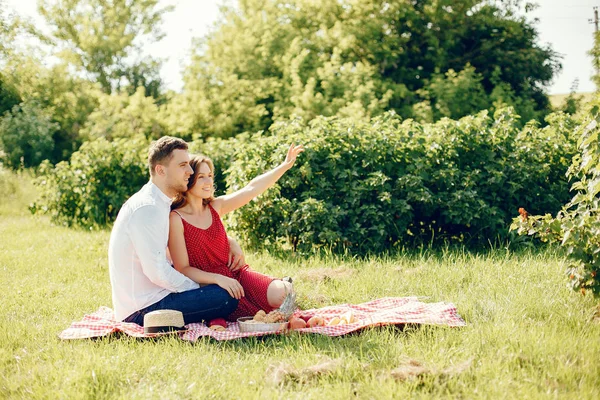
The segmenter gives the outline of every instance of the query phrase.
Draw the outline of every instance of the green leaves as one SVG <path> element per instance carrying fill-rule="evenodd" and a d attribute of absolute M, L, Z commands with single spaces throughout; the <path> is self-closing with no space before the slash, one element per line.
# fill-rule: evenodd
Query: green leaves
<path fill-rule="evenodd" d="M 532 209 L 555 212 L 570 198 L 565 174 L 575 147 L 575 140 L 563 131 L 569 117 L 563 115 L 554 119 L 557 124 L 541 129 L 532 125 L 520 130 L 517 117 L 511 109 L 498 111 L 495 121 L 484 113 L 454 121 L 445 119 L 435 124 L 419 124 L 413 121 L 403 121 L 391 113 L 366 121 L 337 118 L 318 118 L 308 123 L 297 120 L 275 123 L 269 135 L 259 134 L 242 143 L 234 144 L 227 180 L 230 190 L 240 189 L 254 177 L 281 162 L 289 142 L 302 143 L 307 149 L 299 158 L 295 167 L 286 173 L 276 186 L 255 201 L 232 214 L 229 220 L 230 226 L 241 237 L 254 246 L 285 243 L 295 249 L 306 251 L 318 247 L 356 252 L 379 252 L 398 246 L 429 241 L 482 243 L 507 236 L 506 225 L 520 204 Z"/>
<path fill-rule="evenodd" d="M 54 167 L 46 161 L 41 166 L 38 179 L 34 182 L 39 187 L 40 196 L 36 203 L 31 206 L 31 212 L 49 214 L 54 222 L 70 226 L 78 226 L 92 228 L 112 223 L 125 200 L 137 191 L 148 179 L 147 165 L 144 156 L 147 152 L 149 141 L 143 136 L 132 137 L 109 142 L 103 138 L 84 143 L 79 150 L 72 155 L 70 162 L 60 162 Z"/>
<path fill-rule="evenodd" d="M 277 184 L 254 201 L 227 217 L 228 227 L 253 246 L 273 245 L 288 246 L 301 251 L 322 248 L 359 253 L 386 251 L 395 247 L 430 242 L 438 243 L 457 242 L 476 244 L 507 236 L 506 225 L 518 207 L 523 206 L 534 212 L 556 212 L 570 197 L 565 173 L 575 149 L 574 135 L 568 131 L 574 124 L 572 117 L 562 114 L 554 115 L 544 129 L 531 125 L 519 129 L 517 117 L 511 109 L 498 110 L 494 120 L 485 112 L 456 121 L 445 119 L 433 124 L 420 124 L 411 120 L 404 121 L 391 113 L 368 120 L 319 117 L 309 122 L 298 119 L 275 123 L 269 131 L 227 139 L 195 140 L 189 151 L 206 154 L 215 161 L 217 195 L 240 189 L 253 178 L 280 163 L 284 158 L 290 142 L 302 143 L 306 150 Z M 130 102 L 124 108 L 117 96 L 101 97 L 100 105 L 84 131 L 100 138 L 84 144 L 68 163 L 43 164 L 38 182 L 43 196 L 33 210 L 48 213 L 57 221 L 68 225 L 101 226 L 111 223 L 124 200 L 138 189 L 147 179 L 144 156 L 151 134 L 145 129 L 132 129 L 139 134 L 128 138 L 125 123 L 143 122 L 149 113 L 141 112 L 139 120 L 129 118 L 129 112 L 151 105 L 141 91 L 133 97 L 121 98 Z M 551 233 L 557 232 L 557 224 L 548 222 L 547 227 Z M 527 234 L 534 227 L 523 228 Z"/>
<path fill-rule="evenodd" d="M 146 97 L 144 87 L 139 87 L 135 94 L 129 96 L 125 93 L 109 95 L 104 94 L 99 96 L 99 105 L 88 117 L 86 122 L 80 133 L 84 137 L 93 140 L 97 138 L 104 138 L 110 141 L 120 138 L 127 138 L 139 136 L 143 136 L 149 139 L 156 139 L 165 134 L 165 129 L 159 119 L 159 110 L 152 97 Z"/>
<path fill-rule="evenodd" d="M 184 135 L 200 133 L 204 136 L 229 137 L 240 133 L 267 129 L 276 121 L 298 116 L 308 121 L 318 116 L 371 118 L 392 110 L 402 117 L 431 122 L 446 117 L 457 119 L 484 109 L 496 110 L 508 106 L 513 106 L 526 122 L 533 118 L 540 121 L 549 111 L 548 99 L 543 89 L 559 68 L 557 53 L 537 44 L 537 32 L 527 20 L 514 11 L 519 7 L 511 3 L 471 0 L 459 2 L 409 1 L 274 0 L 240 2 L 238 7 L 223 7 L 221 20 L 204 40 L 198 41 L 192 61 L 186 71 L 184 92 L 173 109 L 174 121 L 186 121 L 186 127 L 172 125 Z"/>
<path fill-rule="evenodd" d="M 573 162 L 569 168 L 567 174 L 573 181 L 572 190 L 576 192 L 569 202 L 560 210 L 554 218 L 548 214 L 542 217 L 536 216 L 525 219 L 519 218 L 514 220 L 510 230 L 516 230 L 521 235 L 525 234 L 539 236 L 543 241 L 558 242 L 566 249 L 569 261 L 567 271 L 571 288 L 584 294 L 589 290 L 596 296 L 600 297 L 600 222 L 599 191 L 600 193 L 600 145 L 597 120 L 599 116 L 597 112 L 593 112 L 599 99 L 597 99 L 580 113 L 581 123 L 575 130 L 575 134 L 579 136 L 578 143 L 579 155 L 573 158 Z"/>
<path fill-rule="evenodd" d="M 22 167 L 28 168 L 39 165 L 53 149 L 54 143 L 52 136 L 59 126 L 52 122 L 48 114 L 40 108 L 38 102 L 30 101 L 14 106 L 11 112 L 7 112 L 0 120 L 0 160 L 10 167 L 16 169 Z"/>
<path fill-rule="evenodd" d="M 136 65 L 128 65 L 124 60 L 133 53 L 139 51 L 144 40 L 160 40 L 163 35 L 158 27 L 164 14 L 172 10 L 174 6 L 158 7 L 158 0 L 40 0 L 38 10 L 52 28 L 51 34 L 57 47 L 59 57 L 79 70 L 84 72 L 101 85 L 106 94 L 120 87 L 120 79 L 125 75 L 131 80 L 130 84 L 138 84 L 145 80 L 139 78 L 140 68 L 145 69 L 156 60 L 137 61 Z M 152 85 L 148 81 L 148 89 L 152 90 Z"/>

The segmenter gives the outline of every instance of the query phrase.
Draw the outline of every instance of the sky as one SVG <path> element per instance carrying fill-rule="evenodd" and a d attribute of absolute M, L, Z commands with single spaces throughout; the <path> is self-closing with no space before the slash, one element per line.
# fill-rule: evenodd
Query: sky
<path fill-rule="evenodd" d="M 594 73 L 590 56 L 586 55 L 593 45 L 594 24 L 590 22 L 594 17 L 593 6 L 600 6 L 600 0 L 532 0 L 539 4 L 539 8 L 530 13 L 530 18 L 538 18 L 539 22 L 535 25 L 539 33 L 539 44 L 550 44 L 552 48 L 562 56 L 563 69 L 555 78 L 553 82 L 547 89 L 549 94 L 560 94 L 569 93 L 574 80 L 579 79 L 578 92 L 591 92 L 596 90 L 590 76 Z M 176 10 L 165 15 L 162 28 L 166 35 L 160 42 L 151 45 L 146 50 L 149 54 L 165 59 L 160 75 L 168 88 L 178 91 L 182 89 L 182 71 L 189 59 L 192 39 L 204 36 L 219 17 L 219 5 L 225 0 L 161 0 L 161 5 L 173 4 Z M 43 26 L 43 21 L 37 12 L 37 0 L 5 0 L 6 6 L 20 15 L 29 17 L 39 26 Z"/>

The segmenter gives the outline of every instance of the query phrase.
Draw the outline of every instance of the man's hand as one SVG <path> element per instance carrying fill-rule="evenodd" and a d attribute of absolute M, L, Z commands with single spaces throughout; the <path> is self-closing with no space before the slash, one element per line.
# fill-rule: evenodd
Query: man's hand
<path fill-rule="evenodd" d="M 244 290 L 241 284 L 237 280 L 227 277 L 223 275 L 218 275 L 216 278 L 217 285 L 221 287 L 227 291 L 230 295 L 232 297 L 239 300 L 245 295 Z"/>
<path fill-rule="evenodd" d="M 245 256 L 239 244 L 232 238 L 228 237 L 230 248 L 230 252 L 228 258 L 228 266 L 231 271 L 236 271 L 246 264 L 245 261 Z"/>

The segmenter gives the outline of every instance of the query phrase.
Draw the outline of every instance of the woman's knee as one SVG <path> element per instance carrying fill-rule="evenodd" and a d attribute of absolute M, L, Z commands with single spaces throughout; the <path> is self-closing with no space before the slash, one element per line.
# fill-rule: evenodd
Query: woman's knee
<path fill-rule="evenodd" d="M 267 299 L 270 306 L 274 308 L 278 308 L 282 304 L 286 297 L 287 293 L 291 291 L 291 285 L 289 282 L 285 282 L 281 280 L 273 280 L 269 286 L 267 292 Z"/>

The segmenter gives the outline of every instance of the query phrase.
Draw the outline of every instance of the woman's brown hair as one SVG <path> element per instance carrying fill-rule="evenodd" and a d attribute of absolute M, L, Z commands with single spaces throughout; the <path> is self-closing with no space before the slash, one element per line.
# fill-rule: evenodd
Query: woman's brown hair
<path fill-rule="evenodd" d="M 210 171 L 214 174 L 214 165 L 212 160 L 206 156 L 202 155 L 193 155 L 190 159 L 190 165 L 193 171 L 189 178 L 186 192 L 182 193 L 178 193 L 174 199 L 171 205 L 171 210 L 175 210 L 184 207 L 187 203 L 187 191 L 188 191 L 193 188 L 197 181 L 198 176 L 198 172 L 202 163 L 206 163 L 209 167 Z M 214 200 L 214 196 L 210 196 L 212 197 L 203 200 L 203 204 L 207 205 Z"/>

